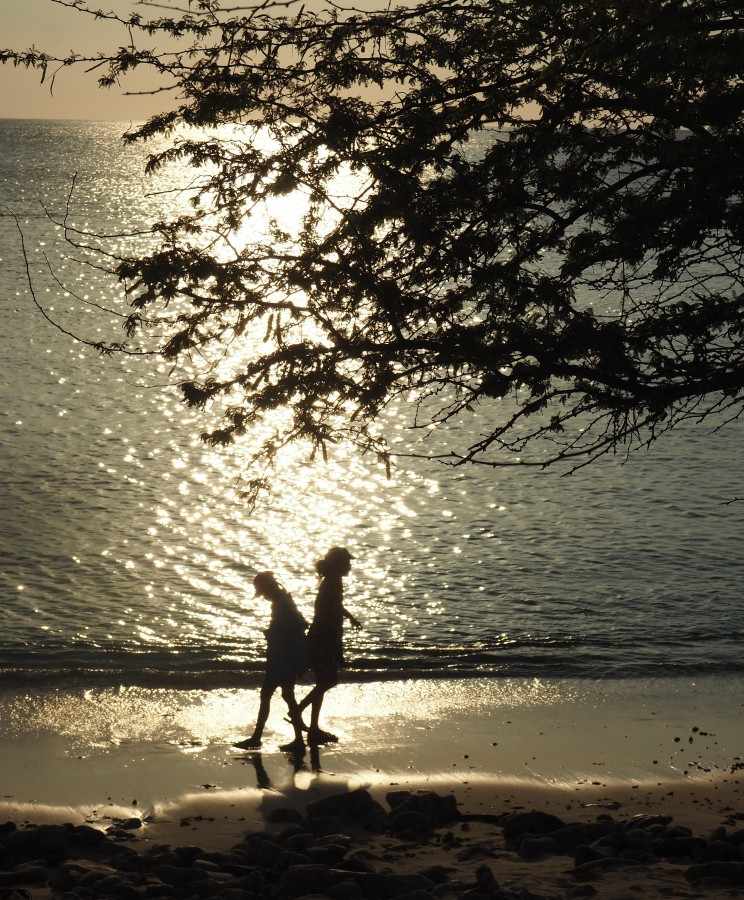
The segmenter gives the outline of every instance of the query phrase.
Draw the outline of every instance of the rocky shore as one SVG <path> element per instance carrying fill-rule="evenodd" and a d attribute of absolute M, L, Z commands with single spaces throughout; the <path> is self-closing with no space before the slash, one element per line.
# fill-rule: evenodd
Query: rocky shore
<path fill-rule="evenodd" d="M 265 830 L 246 832 L 237 843 L 219 852 L 188 844 L 151 843 L 143 836 L 149 827 L 139 819 L 121 820 L 103 830 L 89 824 L 19 825 L 9 822 L 0 827 L 0 899 L 57 898 L 64 900 L 146 900 L 171 897 L 183 900 L 294 900 L 301 898 L 340 900 L 545 900 L 553 898 L 656 896 L 703 897 L 715 892 L 744 897 L 744 814 L 731 810 L 728 822 L 703 836 L 659 813 L 622 818 L 616 811 L 600 811 L 592 821 L 565 820 L 549 812 L 525 810 L 496 814 L 462 812 L 454 795 L 404 790 L 388 792 L 385 806 L 363 789 L 318 798 L 303 810 L 276 807 L 267 818 Z M 185 836 L 191 823 L 186 818 L 180 824 Z"/>

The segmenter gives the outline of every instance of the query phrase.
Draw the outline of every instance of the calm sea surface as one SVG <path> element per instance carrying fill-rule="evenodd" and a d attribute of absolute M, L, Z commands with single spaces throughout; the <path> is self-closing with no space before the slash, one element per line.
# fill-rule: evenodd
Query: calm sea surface
<path fill-rule="evenodd" d="M 0 121 L 0 610 L 0 678 L 7 683 L 94 683 L 205 687 L 254 684 L 260 671 L 268 608 L 254 598 L 250 580 L 257 569 L 274 569 L 310 618 L 316 583 L 312 563 L 333 544 L 346 544 L 356 557 L 346 603 L 366 628 L 347 637 L 350 678 L 497 676 L 576 677 L 679 677 L 744 672 L 744 556 L 740 549 L 744 503 L 726 503 L 744 492 L 741 468 L 742 425 L 679 431 L 624 464 L 613 458 L 563 478 L 560 471 L 452 469 L 433 462 L 403 460 L 390 481 L 373 461 L 336 448 L 328 463 L 309 463 L 305 451 L 290 456 L 275 475 L 275 491 L 252 516 L 238 495 L 249 442 L 217 452 L 198 441 L 205 420 L 182 406 L 169 369 L 158 359 L 102 358 L 47 323 L 31 301 L 16 219 L 23 231 L 36 297 L 62 326 L 89 339 L 119 339 L 116 318 L 98 308 L 121 304 L 120 289 L 97 270 L 79 266 L 44 212 L 62 217 L 75 173 L 70 217 L 79 228 L 112 234 L 134 230 L 156 212 L 181 203 L 166 183 L 142 180 L 143 150 L 121 146 L 122 124 Z M 464 440 L 486 428 L 494 409 L 475 412 L 454 437 Z M 400 444 L 412 443 L 402 411 L 392 413 L 391 426 Z"/>

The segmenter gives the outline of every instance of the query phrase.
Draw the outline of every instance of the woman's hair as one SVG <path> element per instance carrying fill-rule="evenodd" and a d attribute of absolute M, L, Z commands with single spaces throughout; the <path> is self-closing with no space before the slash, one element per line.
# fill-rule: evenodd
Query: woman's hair
<path fill-rule="evenodd" d="M 345 574 L 348 570 L 352 556 L 346 548 L 340 547 L 332 547 L 323 558 L 317 561 L 315 566 L 317 574 L 322 578 L 335 575 Z"/>
<path fill-rule="evenodd" d="M 271 571 L 267 571 L 256 574 L 253 580 L 253 585 L 256 592 L 264 596 L 270 596 L 276 593 L 282 589 L 280 585 Z"/>

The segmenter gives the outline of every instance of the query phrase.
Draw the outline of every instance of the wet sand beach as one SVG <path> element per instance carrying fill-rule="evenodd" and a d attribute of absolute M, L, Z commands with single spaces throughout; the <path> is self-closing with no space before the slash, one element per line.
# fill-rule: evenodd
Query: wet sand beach
<path fill-rule="evenodd" d="M 95 829 L 107 841 L 91 855 L 123 877 L 111 860 L 122 848 L 152 862 L 165 845 L 222 854 L 257 834 L 296 854 L 293 865 L 317 864 L 337 871 L 351 857 L 377 875 L 428 876 L 417 888 L 437 896 L 459 896 L 472 889 L 497 897 L 484 865 L 504 896 L 517 896 L 520 886 L 541 897 L 605 896 L 708 896 L 708 890 L 741 891 L 742 831 L 744 827 L 744 787 L 741 783 L 744 685 L 716 677 L 698 682 L 552 682 L 497 680 L 344 684 L 329 695 L 326 723 L 340 739 L 292 761 L 277 749 L 290 733 L 277 696 L 262 751 L 248 754 L 231 745 L 246 733 L 255 710 L 256 692 L 227 689 L 193 692 L 131 688 L 60 692 L 6 691 L 0 707 L 4 767 L 0 819 L 31 835 L 43 823 Z M 48 860 L 48 879 L 21 885 L 36 896 L 50 896 L 59 864 Z M 424 804 L 407 821 L 392 823 L 403 791 Z M 345 894 L 328 885 L 319 892 L 328 897 L 374 896 L 374 889 L 357 884 Z M 348 798 L 362 796 L 381 806 L 376 817 L 348 806 Z M 683 839 L 676 855 L 654 855 L 661 839 Z M 1 879 L 7 887 L 29 861 L 13 858 Z M 339 802 L 328 816 L 308 816 L 315 803 Z M 430 815 L 433 796 L 446 799 L 443 819 Z M 330 834 L 343 834 L 342 849 L 326 850 Z M 277 896 L 276 873 L 269 867 L 272 890 L 265 896 Z M 307 890 L 285 889 L 286 897 L 318 892 Z M 687 873 L 696 865 L 708 866 L 691 880 Z M 379 896 L 396 896 L 389 885 Z M 579 825 L 594 829 L 576 836 Z"/>

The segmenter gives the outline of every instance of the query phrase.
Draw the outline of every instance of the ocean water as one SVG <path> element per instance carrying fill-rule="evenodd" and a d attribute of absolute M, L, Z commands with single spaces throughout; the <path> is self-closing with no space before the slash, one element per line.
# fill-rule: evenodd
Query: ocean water
<path fill-rule="evenodd" d="M 239 494 L 252 439 L 215 451 L 199 442 L 205 419 L 181 405 L 174 374 L 158 358 L 102 357 L 46 321 L 33 297 L 64 330 L 93 339 L 118 339 L 121 290 L 98 270 L 78 264 L 87 251 L 68 247 L 47 214 L 93 233 L 123 234 L 183 201 L 166 178 L 148 183 L 142 174 L 145 150 L 122 146 L 123 123 L 0 121 L 0 561 L 0 679 L 7 684 L 115 684 L 201 687 L 255 685 L 260 674 L 268 610 L 250 588 L 254 571 L 273 568 L 309 619 L 317 583 L 312 564 L 330 545 L 345 544 L 356 558 L 345 596 L 365 629 L 346 636 L 349 680 L 446 677 L 681 678 L 744 673 L 744 555 L 740 552 L 744 502 L 729 502 L 744 492 L 740 465 L 743 424 L 683 428 L 626 461 L 612 457 L 565 477 L 560 470 L 452 468 L 424 459 L 402 459 L 389 480 L 376 462 L 339 447 L 325 464 L 297 449 L 274 474 L 274 491 L 252 515 Z M 457 427 L 453 440 L 480 433 L 499 409 L 478 409 Z M 414 443 L 402 410 L 392 410 L 390 428 L 401 447 Z"/>

